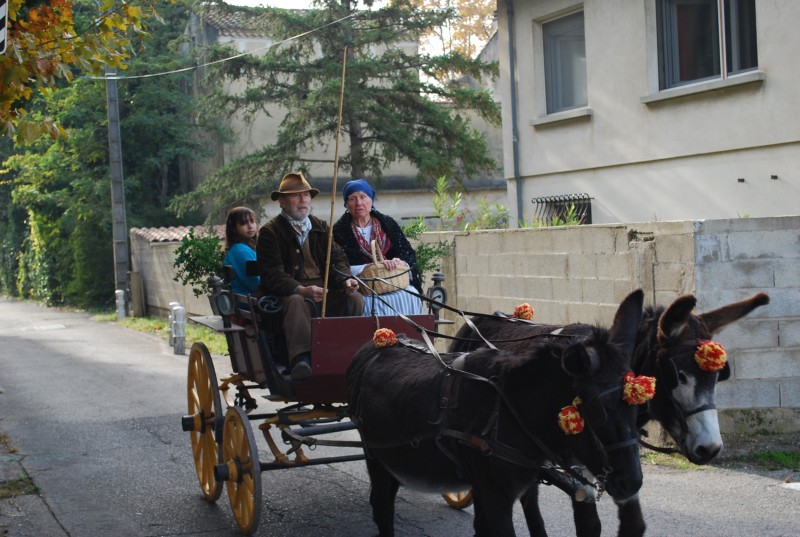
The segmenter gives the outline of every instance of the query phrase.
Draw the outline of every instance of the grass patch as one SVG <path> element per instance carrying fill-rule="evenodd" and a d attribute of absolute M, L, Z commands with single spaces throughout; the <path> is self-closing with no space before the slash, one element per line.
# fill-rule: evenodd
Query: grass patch
<path fill-rule="evenodd" d="M 168 319 L 166 319 L 155 317 L 127 317 L 120 322 L 120 324 L 125 327 L 136 331 L 154 333 L 161 336 L 166 340 L 169 335 Z M 187 321 L 187 332 L 190 324 Z"/>
<path fill-rule="evenodd" d="M 26 474 L 8 481 L 0 480 L 0 499 L 5 499 L 25 495 L 38 493 L 38 489 L 31 480 Z M 0 443 L 2 450 L 10 454 L 14 454 L 18 453 L 18 449 L 11 444 L 11 439 L 7 434 L 0 432 Z"/>
<path fill-rule="evenodd" d="M 668 454 L 642 450 L 641 461 L 643 465 L 648 464 L 686 470 L 703 470 L 705 467 L 694 464 L 681 455 L 677 454 Z"/>
<path fill-rule="evenodd" d="M 21 477 L 8 481 L 0 481 L 0 499 L 5 499 L 32 494 L 38 493 L 38 489 L 28 476 L 21 476 Z"/>
<path fill-rule="evenodd" d="M 748 457 L 753 462 L 768 470 L 793 469 L 791 470 L 800 471 L 800 452 L 794 451 L 760 451 Z"/>
<path fill-rule="evenodd" d="M 223 334 L 218 333 L 202 325 L 187 321 L 186 326 L 185 347 L 188 351 L 194 342 L 203 342 L 211 354 L 227 355 L 228 351 L 226 339 Z M 127 317 L 118 324 L 129 329 L 141 332 L 156 334 L 167 342 L 169 338 L 168 319 L 157 317 Z M 102 313 L 95 315 L 94 319 L 100 322 L 117 322 L 116 312 Z"/>
<path fill-rule="evenodd" d="M 100 322 L 112 322 L 117 320 L 117 316 L 116 312 L 103 312 L 101 313 L 97 313 L 93 315 L 93 320 Z"/>
<path fill-rule="evenodd" d="M 4 433 L 0 432 L 0 445 L 2 445 L 5 451 L 5 452 L 13 454 L 18 453 L 18 450 L 12 445 L 9 437 Z"/>

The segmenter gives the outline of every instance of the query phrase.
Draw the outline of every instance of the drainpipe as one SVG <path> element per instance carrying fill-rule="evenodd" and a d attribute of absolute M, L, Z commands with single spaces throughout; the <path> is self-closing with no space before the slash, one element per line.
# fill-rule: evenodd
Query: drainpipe
<path fill-rule="evenodd" d="M 519 169 L 519 142 L 517 100 L 517 84 L 515 43 L 514 34 L 514 16 L 512 4 L 512 0 L 506 0 L 508 36 L 509 71 L 511 98 L 512 145 L 513 165 L 513 173 L 516 186 L 517 220 L 518 226 L 523 216 L 522 193 L 522 184 Z"/>

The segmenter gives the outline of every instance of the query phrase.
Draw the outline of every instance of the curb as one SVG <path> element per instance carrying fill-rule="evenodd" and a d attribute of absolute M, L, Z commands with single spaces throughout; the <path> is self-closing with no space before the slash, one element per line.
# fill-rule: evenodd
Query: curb
<path fill-rule="evenodd" d="M 0 497 L 0 534 L 4 537 L 64 537 L 68 535 L 57 521 L 43 497 L 37 493 L 22 494 L 4 498 Z M 25 455 L 10 452 L 6 442 L 0 442 L 0 495 L 11 494 L 12 484 L 20 480 L 32 481 L 28 473 L 23 466 Z"/>

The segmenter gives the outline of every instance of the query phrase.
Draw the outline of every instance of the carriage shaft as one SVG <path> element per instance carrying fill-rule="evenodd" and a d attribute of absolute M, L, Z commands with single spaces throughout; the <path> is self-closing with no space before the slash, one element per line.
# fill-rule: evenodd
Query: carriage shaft
<path fill-rule="evenodd" d="M 352 455 L 332 457 L 326 457 L 315 459 L 310 459 L 306 462 L 302 464 L 298 464 L 288 465 L 275 462 L 266 463 L 262 462 L 260 464 L 262 472 L 274 470 L 286 469 L 335 463 L 344 462 L 360 461 L 365 459 L 365 455 L 362 453 Z"/>

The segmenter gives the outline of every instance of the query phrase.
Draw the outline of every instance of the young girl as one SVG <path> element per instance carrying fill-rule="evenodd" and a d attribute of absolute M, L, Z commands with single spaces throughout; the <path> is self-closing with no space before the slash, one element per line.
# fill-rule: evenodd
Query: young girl
<path fill-rule="evenodd" d="M 223 260 L 223 264 L 232 266 L 235 276 L 231 282 L 231 289 L 234 293 L 247 295 L 255 292 L 260 282 L 260 276 L 248 276 L 246 270 L 246 261 L 256 261 L 256 255 L 255 251 L 257 228 L 255 212 L 247 207 L 237 207 L 230 210 L 227 216 L 225 233 L 226 237 L 225 246 L 226 252 Z"/>

